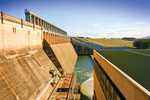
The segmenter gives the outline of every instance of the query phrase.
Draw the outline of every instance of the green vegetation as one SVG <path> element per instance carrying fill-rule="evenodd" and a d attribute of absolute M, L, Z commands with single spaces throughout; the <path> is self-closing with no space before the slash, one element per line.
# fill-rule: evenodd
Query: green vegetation
<path fill-rule="evenodd" d="M 99 39 L 85 38 L 77 38 L 87 42 L 91 42 L 105 47 L 133 47 L 133 41 L 129 41 L 120 39 Z"/>
<path fill-rule="evenodd" d="M 137 39 L 133 37 L 123 37 L 122 40 L 133 41 Z"/>
<path fill-rule="evenodd" d="M 98 52 L 111 62 L 127 74 L 143 86 L 150 91 L 150 81 L 149 74 L 150 66 L 149 68 L 150 62 L 150 56 L 148 55 L 149 56 L 133 53 L 134 52 L 129 52 L 122 50 L 102 50 L 98 51 Z M 145 50 L 147 51 L 141 50 L 136 50 L 136 52 L 138 52 L 146 54 L 150 54 L 150 50 Z"/>
<path fill-rule="evenodd" d="M 137 48 L 138 49 L 148 49 L 149 48 L 150 50 L 150 39 L 137 39 L 139 40 L 135 40 L 133 43 L 133 46 Z"/>

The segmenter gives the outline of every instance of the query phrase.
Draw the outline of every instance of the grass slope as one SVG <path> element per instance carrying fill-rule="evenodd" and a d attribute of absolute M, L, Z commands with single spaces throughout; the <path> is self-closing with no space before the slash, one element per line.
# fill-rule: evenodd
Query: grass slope
<path fill-rule="evenodd" d="M 87 42 L 91 42 L 105 47 L 133 47 L 133 41 L 129 41 L 118 39 L 98 39 L 84 38 L 77 38 L 79 39 Z"/>
<path fill-rule="evenodd" d="M 150 91 L 150 80 L 149 76 L 150 66 L 150 56 L 146 56 L 138 54 L 136 54 L 134 53 L 121 50 L 100 50 L 102 51 L 98 51 L 98 52 L 111 62 L 127 74 L 143 86 Z M 143 52 L 141 51 L 140 51 L 141 53 Z"/>

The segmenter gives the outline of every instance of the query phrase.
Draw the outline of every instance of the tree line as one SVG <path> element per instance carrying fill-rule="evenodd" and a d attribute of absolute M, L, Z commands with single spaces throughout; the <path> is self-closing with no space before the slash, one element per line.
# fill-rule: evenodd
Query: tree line
<path fill-rule="evenodd" d="M 137 48 L 138 49 L 150 49 L 150 39 L 138 39 L 133 42 L 133 46 Z"/>
<path fill-rule="evenodd" d="M 137 39 L 133 37 L 123 37 L 122 40 L 133 41 Z"/>

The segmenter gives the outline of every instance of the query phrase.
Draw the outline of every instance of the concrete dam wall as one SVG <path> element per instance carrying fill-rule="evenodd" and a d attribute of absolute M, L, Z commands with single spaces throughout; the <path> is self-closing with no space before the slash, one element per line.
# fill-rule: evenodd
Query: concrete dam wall
<path fill-rule="evenodd" d="M 56 56 L 58 59 L 63 69 L 66 74 L 73 73 L 75 65 L 76 65 L 77 55 L 71 43 L 65 43 L 61 44 L 51 45 L 51 46 L 53 50 L 56 55 Z M 65 52 L 68 51 L 67 53 Z"/>
<path fill-rule="evenodd" d="M 25 21 L 5 14 L 5 13 L 1 12 L 0 15 L 0 95 L 0 100 L 27 100 L 40 99 L 44 100 L 49 98 L 57 88 L 56 87 L 60 80 L 62 75 L 53 61 L 49 59 L 49 58 L 44 51 L 43 48 L 44 47 L 43 38 L 45 39 L 48 38 L 49 40 L 50 41 L 46 40 L 50 44 L 53 51 L 62 67 L 64 71 L 64 72 L 72 74 L 74 67 L 76 62 L 77 56 L 71 44 L 69 43 L 70 41 L 68 37 L 57 35 L 52 34 L 54 33 L 48 34 L 46 34 L 46 31 L 43 31 L 43 27 Z M 55 70 L 56 78 L 49 74 L 50 69 L 51 70 Z M 55 79 L 55 85 L 51 84 L 52 80 Z M 49 36 L 49 39 L 47 36 L 46 38 L 45 34 Z M 67 97 L 70 96 L 69 93 Z M 62 58 L 65 57 L 65 59 Z"/>
<path fill-rule="evenodd" d="M 95 48 L 89 47 L 91 46 L 87 44 L 87 43 L 83 41 L 79 41 L 79 40 L 75 38 L 71 38 L 71 42 L 73 46 L 74 47 L 76 52 L 77 52 L 78 55 L 89 55 L 93 54 L 93 49 Z"/>

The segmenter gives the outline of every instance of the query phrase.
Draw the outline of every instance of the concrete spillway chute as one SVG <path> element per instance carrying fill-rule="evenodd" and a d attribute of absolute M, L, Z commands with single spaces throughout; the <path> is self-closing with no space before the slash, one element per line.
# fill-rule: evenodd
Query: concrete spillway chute
<path fill-rule="evenodd" d="M 92 99 L 93 93 L 93 78 L 91 78 L 87 80 L 83 83 L 82 82 L 81 89 L 81 93 L 88 97 Z"/>

